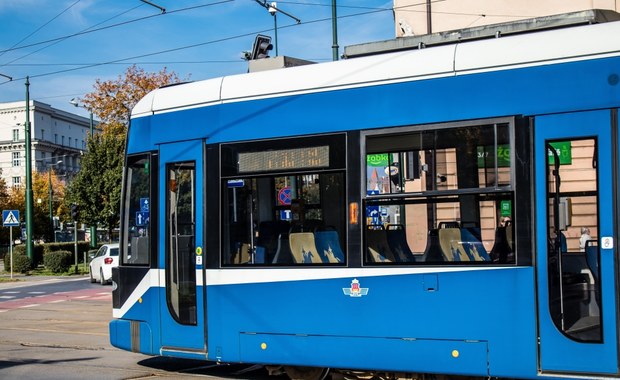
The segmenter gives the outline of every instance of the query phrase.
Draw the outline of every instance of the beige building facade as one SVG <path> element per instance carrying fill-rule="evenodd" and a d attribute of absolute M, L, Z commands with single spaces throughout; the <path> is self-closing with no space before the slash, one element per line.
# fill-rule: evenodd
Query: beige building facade
<path fill-rule="evenodd" d="M 47 104 L 31 100 L 29 109 L 31 126 L 32 171 L 46 172 L 51 168 L 65 180 L 71 180 L 79 170 L 81 157 L 86 148 L 87 137 L 90 132 L 90 119 L 54 108 Z M 24 101 L 7 103 L 0 103 L 0 177 L 4 179 L 7 187 L 24 187 L 26 182 L 25 122 L 26 118 L 26 109 Z"/>
<path fill-rule="evenodd" d="M 593 9 L 613 10 L 620 13 L 620 0 L 518 0 L 427 0 L 423 1 L 415 0 L 394 0 L 394 7 L 396 36 L 400 37 L 427 34 L 507 22 L 525 19 Z"/>

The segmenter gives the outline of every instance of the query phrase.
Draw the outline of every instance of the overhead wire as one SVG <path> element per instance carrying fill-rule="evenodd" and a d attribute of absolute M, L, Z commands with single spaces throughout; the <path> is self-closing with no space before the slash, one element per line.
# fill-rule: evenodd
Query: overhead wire
<path fill-rule="evenodd" d="M 48 76 L 106 65 L 119 64 L 126 64 L 133 60 L 199 47 L 255 35 L 268 32 L 273 29 L 269 28 L 264 30 L 250 32 L 203 42 L 138 55 L 101 62 L 81 65 L 76 67 L 28 76 L 34 78 Z M 382 8 L 357 6 L 350 6 L 351 8 L 364 9 L 368 9 L 367 11 L 338 16 L 338 19 L 342 19 L 367 15 L 382 12 L 391 11 L 396 8 Z M 148 18 L 160 16 L 164 14 L 157 14 L 104 27 L 63 37 L 66 38 L 92 32 L 142 20 Z M 308 21 L 305 21 L 300 24 L 295 23 L 278 27 L 282 29 L 293 27 L 300 25 L 305 25 L 329 21 L 331 21 L 331 17 L 326 17 Z M 165 12 L 168 14 L 208 6 L 216 5 L 230 2 L 235 0 L 223 0 L 217 2 L 179 9 Z M 409 5 L 398 8 L 410 7 L 416 5 Z M 447 1 L 445 0 L 434 0 L 434 2 Z M 26 77 L 14 79 L 15 80 L 22 80 Z M 309 5 L 324 5 L 322 4 L 311 4 Z M 466 14 L 469 15 L 479 15 L 477 14 Z M 9 82 L 2 82 L 1 85 Z M 54 39 L 46 42 L 58 40 Z M 294 2 L 285 2 L 289 4 Z M 309 3 L 302 3 L 305 5 Z"/>
<path fill-rule="evenodd" d="M 65 37 L 57 40 L 47 45 L 29 53 L 23 56 L 13 59 L 13 60 L 3 64 L 0 64 L 0 67 L 3 67 L 20 60 L 29 56 L 36 53 L 62 42 L 71 37 L 72 36 L 65 36 Z M 136 6 L 120 13 L 105 20 L 91 26 L 85 29 L 80 33 L 88 31 L 90 29 L 94 28 L 99 25 L 101 25 L 113 19 L 121 16 L 127 13 L 132 11 L 137 8 L 142 6 L 145 4 L 140 4 Z M 0 54 L 1 55 L 5 53 Z"/>
<path fill-rule="evenodd" d="M 53 21 L 57 18 L 59 17 L 74 6 L 82 0 L 76 0 L 75 2 L 66 8 L 58 14 L 39 27 L 16 43 L 10 48 L 6 50 L 0 51 L 0 56 L 4 55 L 7 51 L 16 47 L 21 43 L 29 38 L 35 34 Z"/>
<path fill-rule="evenodd" d="M 157 55 L 169 53 L 227 41 L 269 32 L 271 28 L 262 30 L 254 31 L 194 44 L 147 53 L 129 57 L 122 58 L 70 68 L 40 74 L 30 75 L 29 78 L 34 78 L 48 76 L 85 69 L 107 65 L 116 64 Z M 387 8 L 378 8 L 364 12 L 361 12 L 353 14 L 338 16 L 339 19 L 361 16 L 391 10 Z M 282 25 L 279 29 L 291 28 L 299 25 L 307 25 L 322 22 L 331 21 L 331 17 L 327 17 L 308 21 L 305 21 L 301 24 L 294 23 L 287 25 Z M 14 79 L 14 81 L 22 80 L 26 77 Z M 227 0 L 219 2 L 222 3 L 235 0 Z M 9 82 L 2 82 L 1 85 Z M 166 12 L 168 14 L 175 11 Z M 211 3 L 214 5 L 217 3 Z"/>
<path fill-rule="evenodd" d="M 0 49 L 0 53 L 8 52 L 49 43 L 95 32 L 125 25 L 137 22 L 156 17 L 163 16 L 175 13 L 201 8 L 236 1 L 234 0 L 222 0 L 217 2 L 182 8 L 166 12 L 165 14 L 160 13 L 129 20 L 95 29 L 78 32 L 64 36 L 54 38 L 43 41 L 6 49 Z"/>

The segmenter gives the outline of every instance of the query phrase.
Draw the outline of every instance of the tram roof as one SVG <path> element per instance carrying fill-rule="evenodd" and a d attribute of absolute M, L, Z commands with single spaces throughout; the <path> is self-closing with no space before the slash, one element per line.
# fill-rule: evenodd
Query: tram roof
<path fill-rule="evenodd" d="M 430 44 L 421 49 L 404 49 L 339 61 L 229 76 L 163 87 L 147 94 L 132 110 L 132 118 L 192 108 L 257 99 L 313 93 L 360 87 L 429 79 L 567 62 L 620 55 L 620 21 L 590 24 L 595 22 L 620 20 L 620 15 L 614 12 L 588 11 L 580 13 L 592 16 L 590 23 L 583 21 L 584 17 L 573 17 L 573 23 L 546 22 L 546 30 L 530 33 L 520 32 L 493 34 L 494 38 L 474 37 L 449 43 Z M 562 29 L 547 29 L 554 23 Z"/>

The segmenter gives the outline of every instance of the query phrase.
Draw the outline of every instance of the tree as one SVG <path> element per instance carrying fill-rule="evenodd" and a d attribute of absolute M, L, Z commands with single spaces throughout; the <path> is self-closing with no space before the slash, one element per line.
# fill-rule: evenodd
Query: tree
<path fill-rule="evenodd" d="M 8 206 L 9 193 L 6 184 L 5 180 L 0 176 L 0 209 L 5 210 L 9 209 Z M 8 228 L 2 228 L 0 231 L 0 244 L 5 244 L 9 239 L 9 233 Z M 2 174 L 2 169 L 0 169 L 0 174 Z"/>
<path fill-rule="evenodd" d="M 101 224 L 107 228 L 110 236 L 114 228 L 118 226 L 120 201 L 120 191 L 122 175 L 124 144 L 124 138 L 110 134 L 98 134 L 88 140 L 87 146 L 88 151 L 83 157 L 81 164 L 81 169 L 70 185 L 70 193 L 67 199 L 67 203 L 74 203 L 78 205 L 78 219 L 88 225 Z"/>
<path fill-rule="evenodd" d="M 106 134 L 125 135 L 130 116 L 131 110 L 137 103 L 141 99 L 151 91 L 163 86 L 181 82 L 176 73 L 167 71 L 165 67 L 157 73 L 147 73 L 141 68 L 133 65 L 126 69 L 124 78 L 120 76 L 115 80 L 102 81 L 98 79 L 94 85 L 95 91 L 85 95 L 83 102 L 88 109 L 101 120 L 100 125 Z"/>
<path fill-rule="evenodd" d="M 139 100 L 151 91 L 165 85 L 181 82 L 175 72 L 168 72 L 165 68 L 156 73 L 148 73 L 134 65 L 126 70 L 124 77 L 119 76 L 116 80 L 96 81 L 93 92 L 85 95 L 83 103 L 100 120 L 99 127 L 104 133 L 91 136 L 87 139 L 87 150 L 82 158 L 80 171 L 71 183 L 68 190 L 67 203 L 76 203 L 79 209 L 79 221 L 90 225 L 101 224 L 108 229 L 110 236 L 112 231 L 119 223 L 122 171 L 126 132 L 131 110 Z"/>
<path fill-rule="evenodd" d="M 35 239 L 43 238 L 47 241 L 54 241 L 52 224 L 50 220 L 50 180 L 51 178 L 52 198 L 52 216 L 58 216 L 60 220 L 69 221 L 68 209 L 64 205 L 66 185 L 55 173 L 52 168 L 50 172 L 33 172 L 33 185 L 34 213 L 34 229 L 36 234 Z"/>
<path fill-rule="evenodd" d="M 53 241 L 53 233 L 49 216 L 49 178 L 47 172 L 32 172 L 32 183 L 34 204 L 33 205 L 33 226 L 34 233 L 33 238 L 36 240 L 43 239 L 47 241 Z M 22 187 L 11 188 L 8 191 L 2 180 L 0 183 L 0 205 L 3 210 L 19 210 L 22 221 L 25 214 L 25 189 Z M 67 211 L 64 207 L 62 202 L 58 202 L 58 199 L 64 199 L 65 187 L 63 182 L 59 180 L 57 176 L 52 173 L 53 203 L 53 215 L 66 215 Z M 3 230 L 2 241 L 7 241 L 8 231 Z M 14 230 L 14 238 L 19 238 L 21 231 L 17 236 Z"/>

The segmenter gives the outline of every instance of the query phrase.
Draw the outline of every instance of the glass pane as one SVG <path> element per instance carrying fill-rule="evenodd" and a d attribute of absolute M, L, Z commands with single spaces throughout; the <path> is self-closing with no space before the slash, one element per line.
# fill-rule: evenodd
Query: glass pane
<path fill-rule="evenodd" d="M 195 258 L 195 172 L 194 163 L 182 163 L 178 164 L 168 165 L 167 186 L 167 217 L 168 245 L 166 261 L 166 279 L 167 301 L 172 315 L 179 323 L 196 325 L 196 281 Z"/>
<path fill-rule="evenodd" d="M 596 342 L 601 340 L 600 292 L 598 260 L 599 256 L 598 243 L 598 209 L 596 139 L 581 139 L 579 140 L 550 142 L 547 146 L 548 166 L 547 180 L 548 198 L 548 251 L 549 293 L 550 311 L 557 328 L 575 340 Z"/>
<path fill-rule="evenodd" d="M 366 262 L 370 264 L 399 263 L 427 263 L 451 265 L 456 264 L 506 264 L 515 262 L 512 217 L 512 209 L 504 205 L 512 203 L 509 193 L 487 195 L 465 195 L 447 198 L 413 198 L 394 201 L 368 201 L 366 205 L 366 227 L 365 232 L 366 254 Z"/>
<path fill-rule="evenodd" d="M 223 231 L 224 252 L 223 262 L 227 265 L 287 265 L 336 264 L 345 262 L 344 247 L 344 228 L 346 219 L 344 175 L 341 171 L 337 173 L 308 173 L 284 176 L 280 175 L 224 180 L 225 208 L 228 212 L 224 214 Z"/>
<path fill-rule="evenodd" d="M 151 186 L 150 156 L 141 156 L 129 158 L 126 175 L 126 180 L 127 188 L 125 192 L 125 210 L 126 210 L 124 223 L 127 234 L 124 242 L 123 259 L 123 264 L 148 265 L 150 261 L 150 252 L 149 243 L 151 232 L 150 210 L 151 202 L 150 190 Z"/>
<path fill-rule="evenodd" d="M 514 264 L 516 260 L 514 241 L 513 212 L 514 194 L 511 190 L 512 180 L 512 160 L 511 129 L 508 123 L 464 126 L 368 136 L 366 142 L 366 181 L 365 225 L 366 263 L 441 263 L 449 265 L 460 264 Z M 391 194 L 397 194 L 398 198 L 387 198 Z"/>
<path fill-rule="evenodd" d="M 369 195 L 394 193 L 428 191 L 453 191 L 465 189 L 507 186 L 511 185 L 511 149 L 508 124 L 495 124 L 445 129 L 430 130 L 392 135 L 370 136 L 367 141 L 366 172 L 366 190 Z"/>

